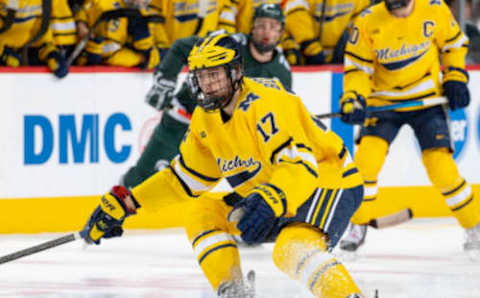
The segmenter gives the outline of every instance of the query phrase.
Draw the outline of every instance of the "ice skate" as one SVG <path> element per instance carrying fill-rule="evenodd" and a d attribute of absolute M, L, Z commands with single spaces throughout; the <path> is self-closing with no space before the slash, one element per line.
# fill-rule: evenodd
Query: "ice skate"
<path fill-rule="evenodd" d="M 248 272 L 247 277 L 246 283 L 243 281 L 232 281 L 221 284 L 218 290 L 218 296 L 221 298 L 255 298 L 255 273 L 253 270 Z"/>
<path fill-rule="evenodd" d="M 480 223 L 475 226 L 469 229 L 465 229 L 465 237 L 466 239 L 464 245 L 464 249 L 467 254 L 472 260 L 476 261 L 480 261 Z"/>
<path fill-rule="evenodd" d="M 356 252 L 360 246 L 364 244 L 367 231 L 367 225 L 358 225 L 351 223 L 349 227 L 343 236 L 342 240 L 340 242 L 339 246 L 341 250 L 349 252 Z"/>

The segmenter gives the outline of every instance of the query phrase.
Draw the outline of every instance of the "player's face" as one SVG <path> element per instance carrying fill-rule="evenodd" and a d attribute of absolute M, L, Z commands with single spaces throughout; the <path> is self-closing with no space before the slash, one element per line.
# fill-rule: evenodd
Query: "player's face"
<path fill-rule="evenodd" d="M 255 19 L 252 29 L 251 34 L 254 43 L 257 49 L 264 52 L 273 50 L 278 43 L 281 37 L 283 31 L 283 27 L 281 23 L 273 18 L 260 17 Z"/>
<path fill-rule="evenodd" d="M 195 71 L 195 75 L 198 82 L 199 86 L 206 98 L 225 98 L 229 96 L 231 92 L 232 87 L 228 77 L 225 69 L 222 65 L 218 67 L 202 69 Z"/>

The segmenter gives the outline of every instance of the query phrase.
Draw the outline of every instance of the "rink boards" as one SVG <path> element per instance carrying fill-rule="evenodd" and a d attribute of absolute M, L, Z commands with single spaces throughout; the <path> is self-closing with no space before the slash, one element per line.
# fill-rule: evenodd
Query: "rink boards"
<path fill-rule="evenodd" d="M 0 233 L 8 233 L 73 230 L 80 228 L 98 201 L 98 197 L 118 181 L 121 175 L 137 160 L 161 114 L 144 102 L 144 97 L 151 84 L 151 73 L 134 72 L 126 69 L 96 68 L 78 68 L 73 70 L 66 79 L 59 81 L 42 69 L 29 69 L 12 72 L 3 68 L 0 72 L 0 89 L 3 95 L 0 104 L 2 112 L 0 131 L 3 141 L 0 145 L 0 208 L 5 212 L 0 218 Z M 440 195 L 431 187 L 421 163 L 419 147 L 410 128 L 404 127 L 391 147 L 389 156 L 380 176 L 380 198 L 378 204 L 378 215 L 390 213 L 408 206 L 412 208 L 417 216 L 440 216 L 449 214 Z M 451 113 L 451 134 L 455 147 L 455 157 L 461 172 L 480 191 L 480 163 L 478 159 L 480 150 L 480 67 L 471 67 L 470 72 L 470 86 L 472 101 L 468 109 Z M 319 67 L 315 68 L 295 68 L 294 73 L 294 90 L 304 101 L 309 110 L 314 114 L 338 111 L 338 99 L 341 93 L 342 80 L 341 67 Z M 143 214 L 132 219 L 127 225 L 137 228 L 156 228 L 181 225 L 181 206 L 173 206 L 158 214 Z M 336 119 L 326 123 L 341 136 L 352 151 L 355 130 Z"/>

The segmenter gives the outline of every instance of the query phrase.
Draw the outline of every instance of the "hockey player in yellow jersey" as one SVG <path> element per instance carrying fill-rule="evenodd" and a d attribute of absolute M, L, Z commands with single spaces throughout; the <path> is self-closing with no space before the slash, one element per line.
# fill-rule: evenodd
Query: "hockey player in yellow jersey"
<path fill-rule="evenodd" d="M 356 21 L 345 52 L 345 63 L 344 92 L 341 98 L 342 120 L 354 124 L 362 124 L 359 147 L 355 155 L 355 160 L 365 181 L 365 196 L 361 206 L 352 219 L 353 227 L 340 246 L 348 250 L 355 250 L 365 237 L 366 227 L 357 225 L 370 222 L 369 211 L 378 194 L 377 178 L 386 157 L 389 146 L 404 123 L 411 126 L 421 147 L 423 164 L 432 183 L 444 197 L 445 202 L 467 234 L 464 249 L 469 252 L 480 252 L 480 203 L 470 186 L 460 174 L 453 158 L 448 126 L 446 107 L 439 106 L 429 107 L 419 106 L 375 113 L 367 116 L 365 121 L 365 106 L 380 106 L 395 103 L 414 102 L 444 95 L 448 100 L 448 105 L 451 110 L 467 107 L 471 98 L 467 86 L 468 74 L 465 69 L 465 59 L 468 41 L 444 2 L 440 0 L 387 0 L 365 11 Z M 439 74 L 443 66 L 443 76 Z"/>
<path fill-rule="evenodd" d="M 21 65 L 21 54 L 24 47 L 28 44 L 28 65 L 47 65 L 54 74 L 59 78 L 66 76 L 68 71 L 65 58 L 58 48 L 55 44 L 54 38 L 48 14 L 44 13 L 41 0 L 30 0 L 16 1 L 0 0 L 0 27 L 3 27 L 3 20 L 7 19 L 7 10 L 10 6 L 15 12 L 11 26 L 5 31 L 0 34 L 0 65 L 15 67 Z M 52 16 L 57 12 L 57 8 L 53 6 L 50 8 Z"/>
<path fill-rule="evenodd" d="M 52 5 L 55 9 L 52 10 L 51 21 L 51 25 L 54 42 L 56 46 L 64 51 L 67 58 L 73 50 L 77 41 L 76 34 L 76 26 L 72 11 L 69 5 L 67 0 L 54 0 Z"/>
<path fill-rule="evenodd" d="M 286 16 L 286 31 L 291 35 L 293 40 L 283 43 L 287 58 L 291 64 L 302 64 L 299 60 L 302 55 L 303 64 L 312 64 L 341 63 L 343 58 L 343 50 L 347 37 L 346 29 L 351 22 L 353 18 L 370 5 L 370 0 L 287 0 L 284 8 Z M 292 52 L 292 48 L 289 44 L 298 44 L 301 52 L 301 56 Z"/>
<path fill-rule="evenodd" d="M 330 252 L 337 243 L 363 196 L 362 180 L 342 140 L 308 112 L 298 97 L 286 91 L 276 79 L 247 78 L 242 76 L 242 61 L 237 43 L 226 34 L 211 35 L 197 42 L 188 57 L 192 90 L 199 103 L 191 119 L 190 128 L 180 146 L 180 154 L 164 169 L 132 189 L 131 194 L 125 187 L 115 187 L 103 197 L 81 234 L 88 243 L 99 242 L 102 237 L 118 236 L 121 232 L 121 225 L 126 217 L 135 213 L 138 207 L 154 210 L 173 202 L 192 198 L 185 228 L 193 247 L 195 256 L 212 287 L 220 297 L 253 297 L 252 288 L 244 283 L 237 246 L 231 235 L 239 233 L 245 242 L 259 243 L 276 238 L 273 254 L 275 265 L 293 279 L 298 280 L 308 287 L 316 297 L 331 298 L 362 297 L 358 288 L 345 268 Z M 221 178 L 226 179 L 235 192 L 221 199 L 213 199 L 208 192 Z"/>
<path fill-rule="evenodd" d="M 231 0 L 219 0 L 215 1 L 205 0 L 152 0 L 150 4 L 151 7 L 158 10 L 165 19 L 164 30 L 159 32 L 155 37 L 158 43 L 163 43 L 167 49 L 178 39 L 189 37 L 193 35 L 204 37 L 210 32 L 220 29 L 224 29 L 230 33 L 235 33 L 235 13 L 232 7 Z"/>
<path fill-rule="evenodd" d="M 147 0 L 104 0 L 100 1 L 85 1 L 83 12 L 77 15 L 77 20 L 86 24 L 90 27 L 107 11 L 124 8 L 138 9 L 138 16 L 124 17 L 107 21 L 94 28 L 90 28 L 92 36 L 86 45 L 84 54 L 77 59 L 78 64 L 85 65 L 95 65 L 100 64 L 129 67 L 136 66 L 147 69 L 155 68 L 160 61 L 161 56 L 154 39 L 152 29 L 145 17 L 149 15 L 149 11 L 146 8 Z"/>

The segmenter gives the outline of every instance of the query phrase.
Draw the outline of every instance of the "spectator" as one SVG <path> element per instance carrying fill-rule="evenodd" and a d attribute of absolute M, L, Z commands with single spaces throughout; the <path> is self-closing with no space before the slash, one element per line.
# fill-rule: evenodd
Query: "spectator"
<path fill-rule="evenodd" d="M 79 26 L 79 36 L 84 38 L 86 34 L 91 34 L 90 39 L 86 45 L 85 51 L 83 55 L 79 57 L 78 64 L 83 65 L 96 65 L 100 64 L 130 67 L 135 66 L 148 69 L 154 68 L 160 61 L 160 52 L 156 46 L 148 23 L 145 17 L 149 14 L 146 9 L 146 2 L 143 0 L 105 0 L 103 1 L 87 0 L 82 9 L 77 15 L 77 22 L 83 24 Z M 107 20 L 94 28 L 93 27 L 96 22 L 107 11 L 123 8 L 132 8 L 138 11 L 137 15 Z M 85 30 L 86 24 L 89 30 Z"/>
<path fill-rule="evenodd" d="M 209 32 L 219 29 L 223 29 L 232 34 L 235 30 L 235 14 L 230 0 L 220 0 L 216 1 L 200 0 L 195 1 L 173 0 L 152 0 L 150 4 L 151 8 L 159 12 L 165 19 L 164 29 L 155 31 L 155 39 L 160 48 L 169 48 L 176 40 L 194 35 L 204 37 Z"/>
<path fill-rule="evenodd" d="M 286 5 L 284 9 L 286 14 L 286 29 L 291 37 L 286 39 L 286 42 L 282 43 L 289 61 L 291 65 L 308 64 L 343 63 L 343 51 L 347 38 L 346 30 L 353 18 L 370 5 L 369 0 L 362 0 L 334 1 L 326 2 L 322 0 L 309 0 L 305 1 L 293 0 L 287 0 Z"/>
<path fill-rule="evenodd" d="M 21 54 L 23 51 L 24 59 L 24 63 L 30 61 L 29 65 L 48 65 L 49 69 L 60 79 L 68 74 L 68 69 L 63 55 L 55 44 L 52 29 L 50 26 L 50 15 L 57 15 L 57 7 L 50 2 L 37 0 L 15 1 L 8 2 L 5 0 L 0 0 L 0 16 L 8 16 L 8 9 L 14 12 L 11 26 L 6 30 L 0 34 L 0 65 L 18 67 L 21 63 Z M 16 2 L 14 7 L 12 2 Z"/>

